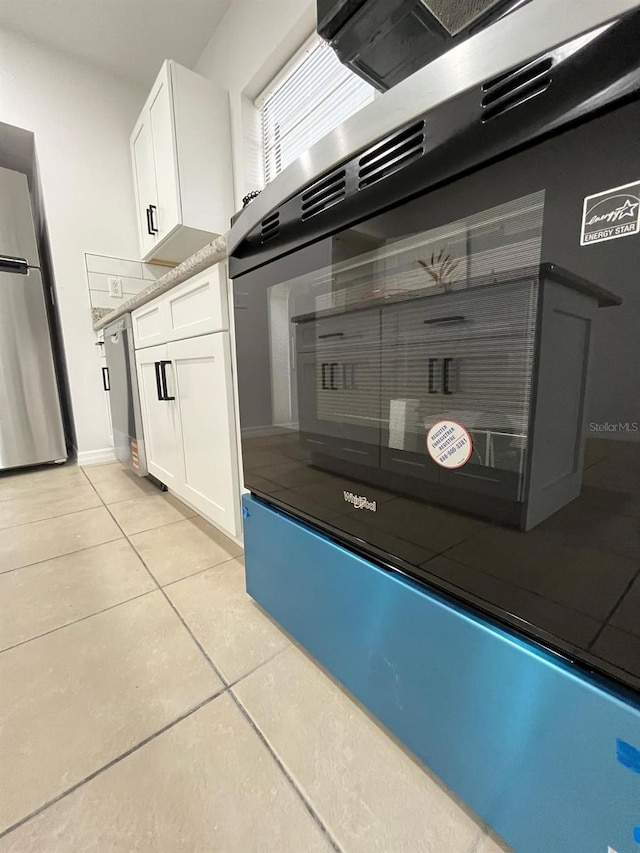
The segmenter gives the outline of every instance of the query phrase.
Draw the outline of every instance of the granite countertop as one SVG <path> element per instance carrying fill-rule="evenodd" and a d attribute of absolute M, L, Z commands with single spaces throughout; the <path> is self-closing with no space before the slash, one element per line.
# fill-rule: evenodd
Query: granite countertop
<path fill-rule="evenodd" d="M 143 305 L 203 270 L 227 258 L 227 246 L 226 233 L 218 237 L 177 266 L 171 269 L 163 276 L 115 309 L 109 310 L 98 308 L 92 308 L 93 329 L 98 332 L 114 320 L 126 313 L 130 312 Z"/>

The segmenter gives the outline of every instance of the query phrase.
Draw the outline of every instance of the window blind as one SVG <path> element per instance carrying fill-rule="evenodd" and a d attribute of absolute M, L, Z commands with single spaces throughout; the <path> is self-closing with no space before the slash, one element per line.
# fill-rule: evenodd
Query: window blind
<path fill-rule="evenodd" d="M 305 54 L 268 93 L 256 102 L 261 114 L 264 172 L 264 179 L 266 184 L 315 142 L 371 101 L 374 96 L 374 89 L 342 64 L 327 43 L 317 37 Z"/>

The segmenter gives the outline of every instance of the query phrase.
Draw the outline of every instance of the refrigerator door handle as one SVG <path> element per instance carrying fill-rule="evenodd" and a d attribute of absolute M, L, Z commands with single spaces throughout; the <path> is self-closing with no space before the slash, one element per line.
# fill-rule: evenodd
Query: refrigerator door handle
<path fill-rule="evenodd" d="M 14 273 L 23 275 L 27 275 L 29 270 L 29 266 L 26 259 L 12 256 L 0 255 L 0 272 Z"/>

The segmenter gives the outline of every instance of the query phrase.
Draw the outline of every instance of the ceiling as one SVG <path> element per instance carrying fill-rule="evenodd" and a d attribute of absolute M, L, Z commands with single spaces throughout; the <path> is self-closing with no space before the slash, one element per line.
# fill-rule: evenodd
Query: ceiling
<path fill-rule="evenodd" d="M 0 25 L 40 42 L 67 55 L 87 62 L 147 86 L 152 83 L 164 58 L 170 58 L 191 67 L 196 61 L 233 0 L 0 0 Z"/>

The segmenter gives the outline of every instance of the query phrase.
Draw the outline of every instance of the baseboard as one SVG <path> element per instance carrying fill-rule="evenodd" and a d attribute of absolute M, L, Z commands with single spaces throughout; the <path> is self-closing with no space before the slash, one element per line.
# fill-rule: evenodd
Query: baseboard
<path fill-rule="evenodd" d="M 102 449 L 82 452 L 78 450 L 77 457 L 77 464 L 80 466 L 90 465 L 116 461 L 116 455 L 113 447 L 110 447 Z"/>

